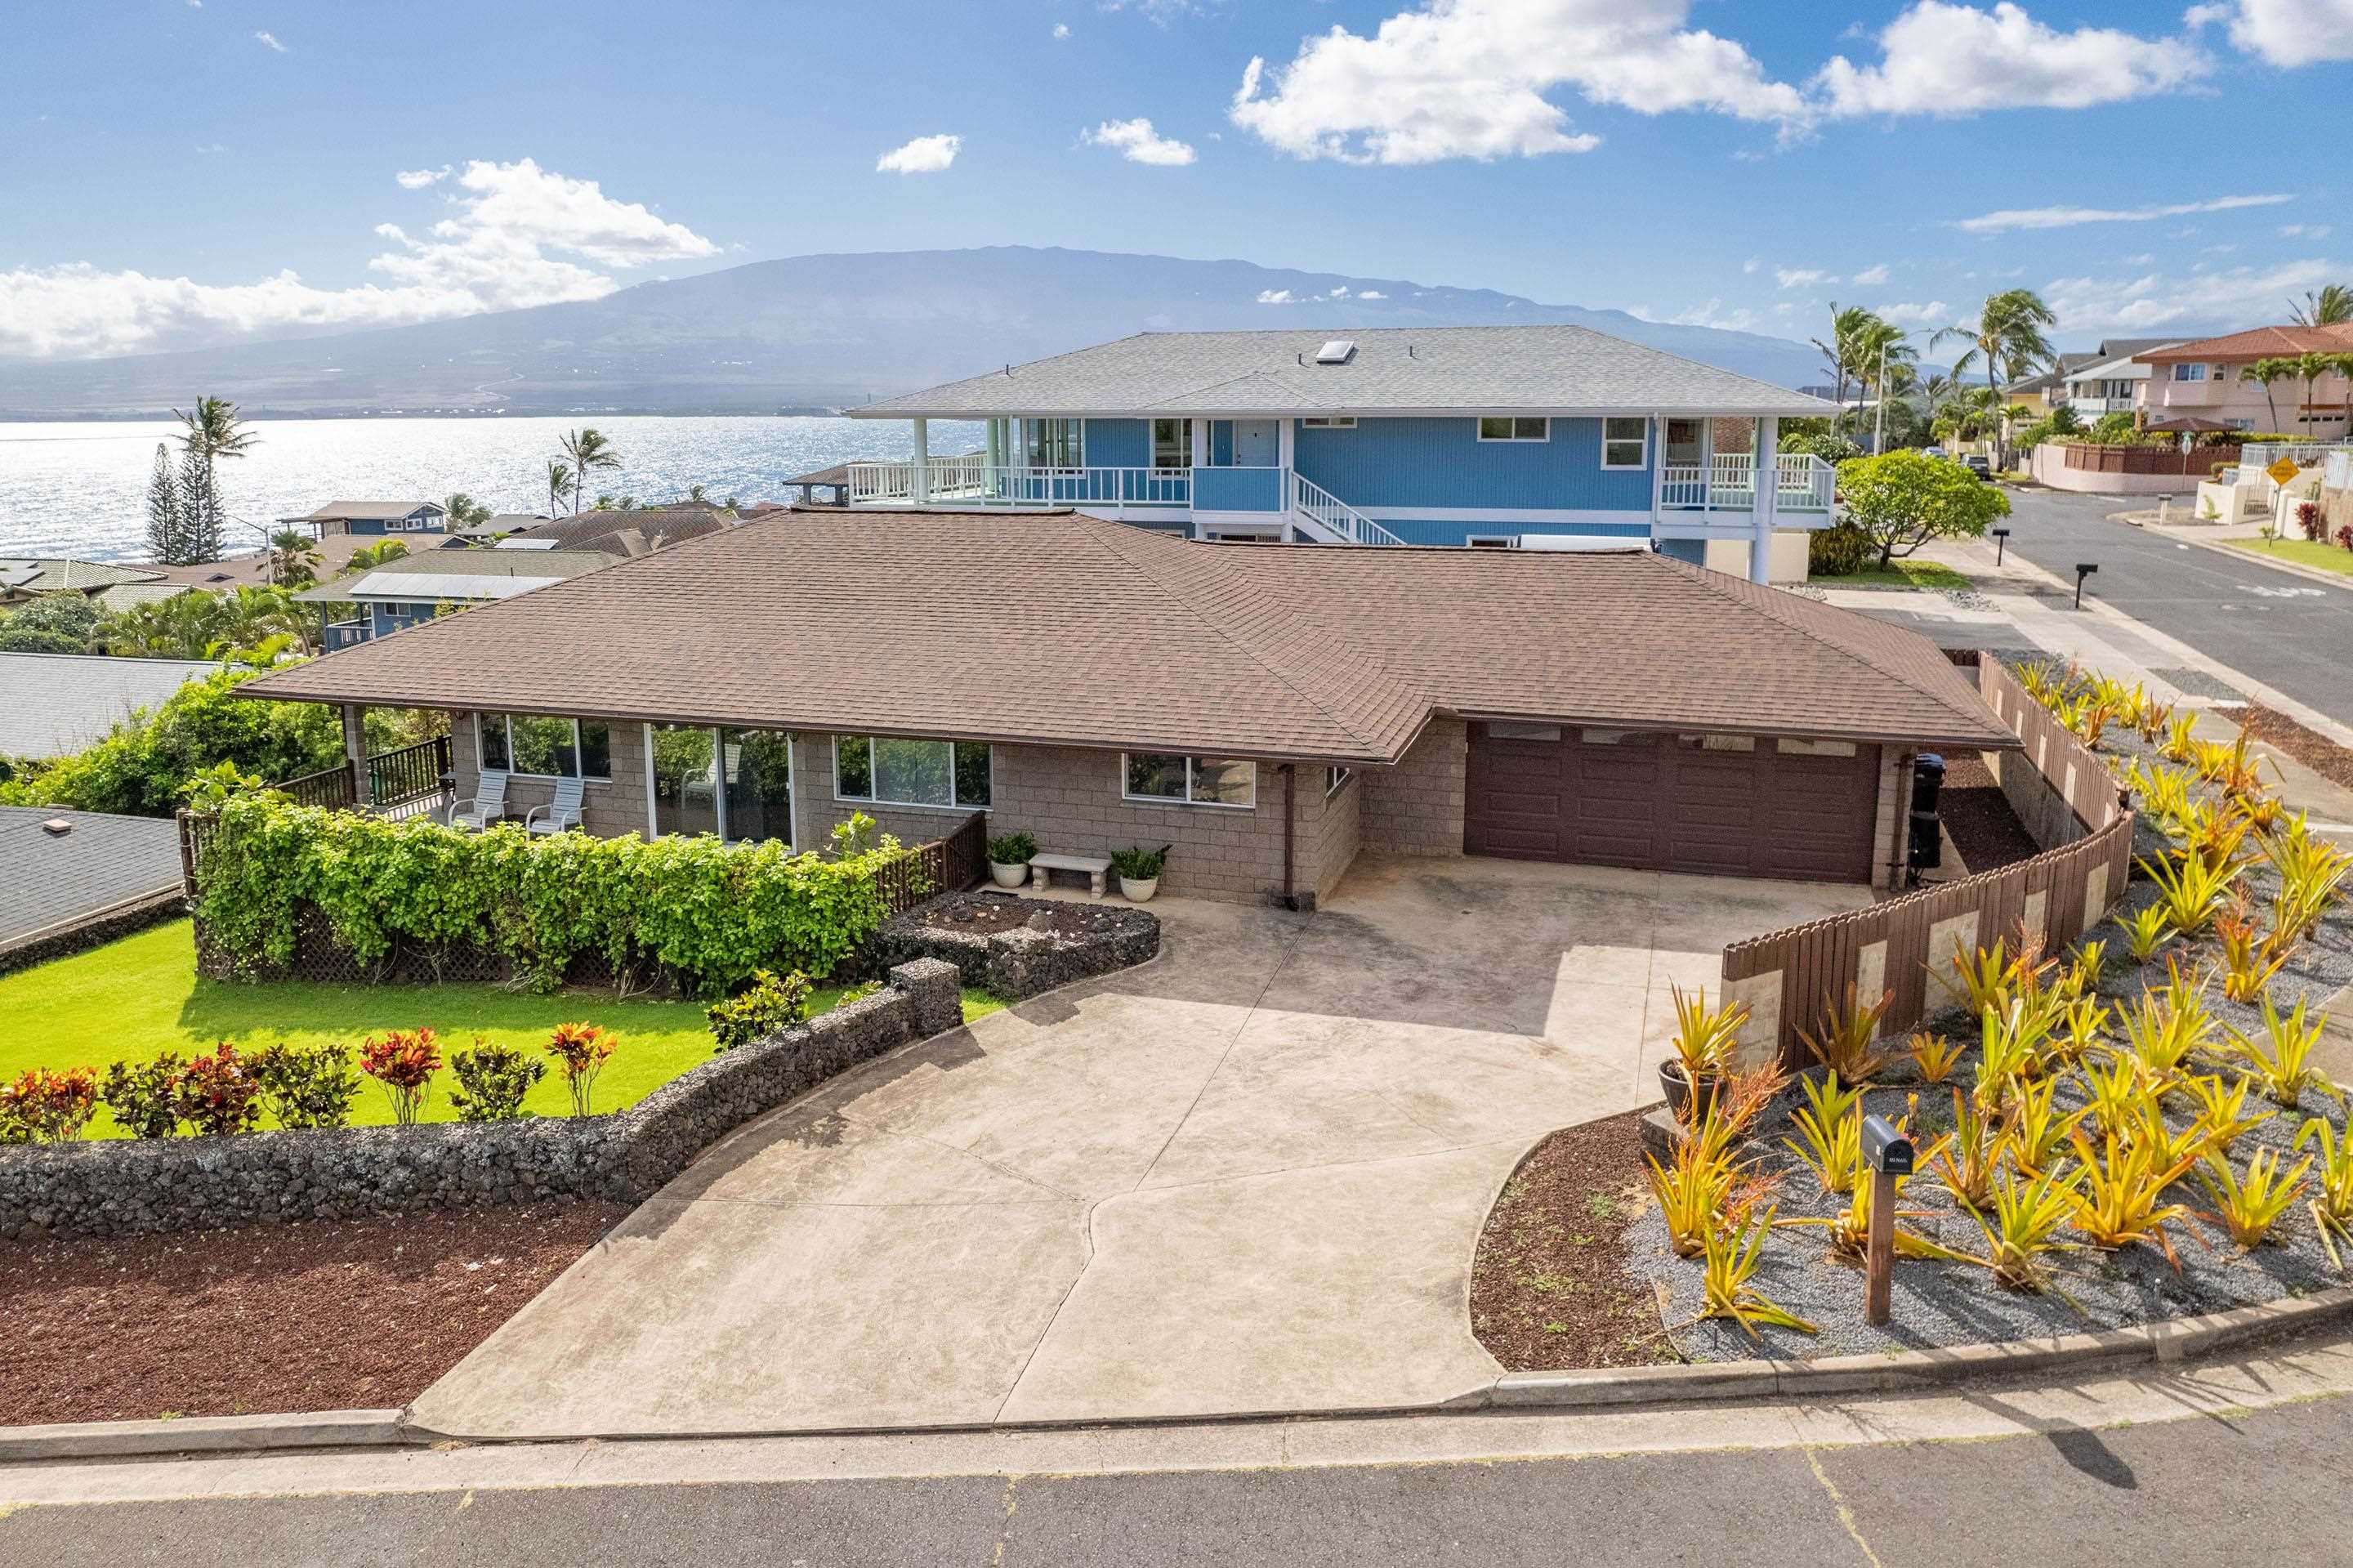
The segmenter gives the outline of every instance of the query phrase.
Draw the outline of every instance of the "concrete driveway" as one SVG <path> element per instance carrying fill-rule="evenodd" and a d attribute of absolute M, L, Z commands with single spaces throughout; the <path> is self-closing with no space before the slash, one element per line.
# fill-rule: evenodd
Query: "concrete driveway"
<path fill-rule="evenodd" d="M 744 1128 L 705 1155 L 416 1403 L 417 1421 L 456 1436 L 679 1435 L 1388 1408 L 1429 1404 L 1475 1389 L 1499 1371 L 1466 1326 L 1470 1260 L 1493 1196 L 1532 1141 L 1547 1130 L 1655 1100 L 1655 1067 L 1672 1022 L 1668 985 L 1715 985 L 1725 941 L 1868 902 L 1864 890 L 1480 861 L 1366 858 L 1319 915 L 1166 900 L 1163 955 L 1144 968 L 1042 998 L 868 1065 Z"/>

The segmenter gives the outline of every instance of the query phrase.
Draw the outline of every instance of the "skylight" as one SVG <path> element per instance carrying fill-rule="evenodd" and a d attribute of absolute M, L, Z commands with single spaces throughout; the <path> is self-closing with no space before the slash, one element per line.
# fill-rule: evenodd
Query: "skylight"
<path fill-rule="evenodd" d="M 1344 365 L 1352 357 L 1356 346 L 1353 340 L 1329 340 L 1323 344 L 1314 358 L 1318 365 Z"/>

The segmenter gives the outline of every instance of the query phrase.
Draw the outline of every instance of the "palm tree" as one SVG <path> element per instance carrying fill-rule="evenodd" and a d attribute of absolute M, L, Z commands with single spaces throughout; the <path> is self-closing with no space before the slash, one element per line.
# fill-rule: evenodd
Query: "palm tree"
<path fill-rule="evenodd" d="M 685 498 L 690 502 L 700 503 L 705 500 L 706 484 L 699 482 L 690 485 Z"/>
<path fill-rule="evenodd" d="M 2011 289 L 1987 297 L 1975 322 L 1942 329 L 1931 336 L 1930 347 L 1947 338 L 1961 338 L 1970 345 L 1955 360 L 1952 374 L 1957 380 L 1974 360 L 1983 360 L 1990 400 L 1999 403 L 2000 380 L 2006 371 L 2014 380 L 2052 361 L 2054 356 L 2044 330 L 2056 324 L 2056 316 L 2031 289 Z M 2006 466 L 2006 433 L 1997 436 L 1997 466 Z"/>
<path fill-rule="evenodd" d="M 221 513 L 215 469 L 217 459 L 242 457 L 258 440 L 247 429 L 236 405 L 217 397 L 206 397 L 195 401 L 190 412 L 173 411 L 183 423 L 184 472 L 181 487 L 185 514 L 186 551 L 192 562 L 217 559 L 221 553 L 220 525 Z"/>
<path fill-rule="evenodd" d="M 296 528 L 285 528 L 270 535 L 268 563 L 270 581 L 273 585 L 290 588 L 304 587 L 316 580 L 316 570 L 322 558 L 310 535 Z"/>
<path fill-rule="evenodd" d="M 476 501 L 466 492 L 451 493 L 443 503 L 448 526 L 452 528 L 471 528 L 488 521 L 492 514 L 490 507 Z"/>
<path fill-rule="evenodd" d="M 1818 338 L 1810 341 L 1823 355 L 1827 368 L 1833 377 L 1834 401 L 1843 406 L 1847 390 L 1862 367 L 1861 350 L 1870 323 L 1879 319 L 1862 306 L 1851 306 L 1842 310 L 1831 302 L 1831 328 L 1828 340 Z"/>
<path fill-rule="evenodd" d="M 575 514 L 579 508 L 579 496 L 586 487 L 591 469 L 619 469 L 621 458 L 603 435 L 593 428 L 584 428 L 570 432 L 559 441 L 573 474 L 572 487 Z"/>
<path fill-rule="evenodd" d="M 2271 429 L 2274 433 L 2281 433 L 2273 387 L 2277 381 L 2298 374 L 2295 362 L 2291 358 L 2265 357 L 2247 366 L 2242 373 L 2243 379 L 2256 383 L 2263 387 L 2271 415 Z"/>
<path fill-rule="evenodd" d="M 2295 324 L 2306 327 L 2353 323 L 2353 289 L 2342 284 L 2330 283 L 2316 292 L 2307 291 L 2302 307 L 2290 301 L 2290 317 Z"/>
<path fill-rule="evenodd" d="M 572 469 L 568 463 L 561 461 L 550 461 L 547 479 L 551 517 L 562 512 L 561 497 L 569 490 L 574 489 L 571 479 Z"/>

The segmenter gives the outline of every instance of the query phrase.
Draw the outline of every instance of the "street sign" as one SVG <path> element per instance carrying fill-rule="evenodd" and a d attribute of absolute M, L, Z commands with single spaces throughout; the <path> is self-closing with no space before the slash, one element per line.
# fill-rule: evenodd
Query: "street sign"
<path fill-rule="evenodd" d="M 2283 456 L 2263 471 L 2275 483 L 2284 486 L 2295 479 L 2300 471 L 2298 464 Z"/>

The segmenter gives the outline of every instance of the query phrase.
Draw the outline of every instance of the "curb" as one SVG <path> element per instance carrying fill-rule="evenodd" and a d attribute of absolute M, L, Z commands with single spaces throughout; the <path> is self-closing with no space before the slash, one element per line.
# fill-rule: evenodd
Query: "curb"
<path fill-rule="evenodd" d="M 0 1464 L 38 1461 L 236 1453 L 255 1454 L 281 1450 L 424 1445 L 433 1438 L 406 1425 L 401 1409 L 360 1409 L 301 1414 L 47 1425 L 0 1428 Z"/>
<path fill-rule="evenodd" d="M 2308 1330 L 2353 1314 L 2353 1287 L 2338 1287 L 2304 1298 L 2117 1330 L 2043 1340 L 1825 1358 L 1815 1361 L 1755 1361 L 1552 1372 L 1509 1373 L 1497 1380 L 1482 1399 L 1464 1401 L 1455 1408 L 1560 1408 L 1784 1396 L 1795 1397 L 1928 1389 L 1978 1377 L 2147 1361 L 2165 1365 L 2258 1339 Z"/>
<path fill-rule="evenodd" d="M 2253 562 L 2274 571 L 2305 578 L 2348 591 L 2353 591 L 2353 575 L 2331 573 L 2272 557 L 2265 552 L 2254 549 L 2239 549 L 2227 543 L 2194 538 L 2179 538 L 2179 530 L 2146 528 L 2144 532 L 2225 556 L 2232 559 Z"/>

